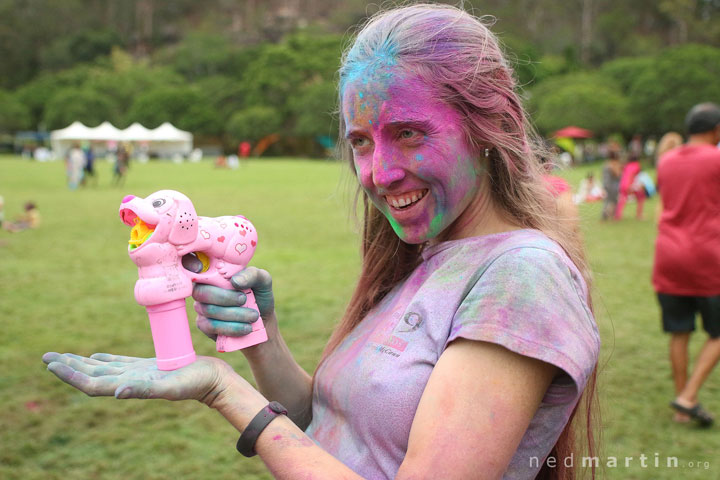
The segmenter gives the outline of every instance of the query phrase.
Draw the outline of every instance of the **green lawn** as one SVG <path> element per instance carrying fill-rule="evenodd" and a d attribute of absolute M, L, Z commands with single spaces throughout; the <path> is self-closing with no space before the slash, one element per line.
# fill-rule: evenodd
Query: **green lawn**
<path fill-rule="evenodd" d="M 242 214 L 251 219 L 260 233 L 259 246 L 253 263 L 273 273 L 278 314 L 285 337 L 299 362 L 311 372 L 334 322 L 343 310 L 358 271 L 357 235 L 350 208 L 350 175 L 338 163 L 287 159 L 252 161 L 235 171 L 216 170 L 207 162 L 181 165 L 158 163 L 132 166 L 125 187 L 110 187 L 111 165 L 100 163 L 100 186 L 70 192 L 65 186 L 62 162 L 40 164 L 0 156 L 0 194 L 5 197 L 6 220 L 19 213 L 24 202 L 33 199 L 39 206 L 44 221 L 39 229 L 15 234 L 0 231 L 0 431 L 0 479 L 268 479 L 260 459 L 245 459 L 234 451 L 237 434 L 220 416 L 193 402 L 119 401 L 109 398 L 90 398 L 65 385 L 46 372 L 40 358 L 45 351 L 67 351 L 87 355 L 100 350 L 139 356 L 154 355 L 145 311 L 135 303 L 132 291 L 138 273 L 124 250 L 130 230 L 120 222 L 116 212 L 122 196 L 130 193 L 142 196 L 165 187 L 188 193 L 200 215 Z M 595 276 L 595 308 L 603 340 L 600 380 L 603 447 L 601 461 L 617 456 L 619 465 L 604 469 L 603 478 L 720 478 L 720 427 L 704 431 L 671 423 L 668 402 L 672 397 L 666 338 L 660 331 L 658 310 L 649 281 L 655 232 L 653 199 L 646 207 L 646 221 L 634 221 L 634 204 L 628 205 L 625 221 L 617 223 L 599 223 L 599 204 L 581 206 L 582 225 Z M 720 382 L 715 371 L 702 393 L 702 402 L 720 415 Z M 193 337 L 198 354 L 214 355 L 214 345 L 195 329 Z M 240 373 L 249 374 L 241 353 L 223 355 Z M 562 173 L 576 186 L 589 167 L 585 167 Z M 665 457 L 678 457 L 678 468 L 665 468 Z M 696 353 L 704 336 L 693 337 L 692 350 Z M 646 469 L 637 460 L 642 453 L 648 457 Z M 634 457 L 625 468 L 625 457 Z M 661 466 L 654 466 L 656 452 Z"/>

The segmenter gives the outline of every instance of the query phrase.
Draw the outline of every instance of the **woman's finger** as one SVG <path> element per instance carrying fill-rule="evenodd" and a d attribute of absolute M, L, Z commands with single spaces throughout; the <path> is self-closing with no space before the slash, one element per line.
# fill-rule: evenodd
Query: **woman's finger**
<path fill-rule="evenodd" d="M 111 353 L 95 353 L 90 356 L 90 359 L 92 359 L 107 363 L 111 362 L 128 363 L 134 363 L 140 361 L 145 360 L 145 358 L 110 354 Z"/>
<path fill-rule="evenodd" d="M 126 369 L 119 367 L 113 366 L 110 364 L 99 362 L 100 364 L 96 364 L 90 359 L 72 354 L 64 354 L 52 359 L 53 362 L 61 363 L 69 366 L 75 370 L 91 377 L 96 377 L 110 375 L 117 375 L 123 372 Z"/>
<path fill-rule="evenodd" d="M 219 335 L 235 337 L 246 335 L 252 332 L 252 326 L 248 323 L 232 322 L 228 322 L 205 317 L 199 314 L 196 322 L 199 329 L 211 339 L 216 340 L 217 336 Z"/>
<path fill-rule="evenodd" d="M 208 304 L 230 307 L 243 305 L 247 301 L 246 296 L 241 292 L 226 289 L 206 284 L 197 283 L 193 289 L 193 297 L 196 301 Z"/>
<path fill-rule="evenodd" d="M 196 273 L 202 272 L 204 266 L 201 260 L 200 260 L 193 254 L 187 254 L 182 257 L 181 262 L 184 268 L 189 271 Z"/>
<path fill-rule="evenodd" d="M 236 289 L 240 290 L 249 288 L 260 291 L 264 290 L 271 291 L 272 289 L 272 279 L 269 273 L 265 270 L 254 267 L 248 267 L 236 274 L 231 278 L 231 282 Z"/>
<path fill-rule="evenodd" d="M 226 307 L 210 304 L 206 304 L 198 302 L 194 302 L 194 308 L 197 313 L 205 317 L 228 322 L 233 322 L 250 323 L 254 322 L 258 319 L 259 315 L 257 311 L 253 309 L 241 307 Z"/>
<path fill-rule="evenodd" d="M 196 325 L 200 331 L 204 333 L 207 337 L 214 341 L 218 340 L 217 339 L 217 334 L 213 332 L 215 331 L 207 318 L 203 316 L 198 314 L 196 321 Z"/>
<path fill-rule="evenodd" d="M 114 376 L 92 377 L 74 369 L 72 367 L 60 362 L 51 362 L 48 366 L 48 370 L 55 374 L 59 379 L 85 393 L 89 396 L 109 396 L 113 395 L 118 385 L 118 377 Z"/>

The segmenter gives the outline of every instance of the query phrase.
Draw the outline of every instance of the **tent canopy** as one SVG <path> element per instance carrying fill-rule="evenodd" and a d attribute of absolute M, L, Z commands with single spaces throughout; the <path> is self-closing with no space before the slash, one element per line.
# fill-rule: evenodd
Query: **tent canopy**
<path fill-rule="evenodd" d="M 116 140 L 127 141 L 134 141 L 143 142 L 152 140 L 151 130 L 145 127 L 139 123 L 135 122 L 125 129 L 120 132 L 120 136 Z"/>
<path fill-rule="evenodd" d="M 193 137 L 191 133 L 179 129 L 167 122 L 154 129 L 149 129 L 137 122 L 122 130 L 117 128 L 107 121 L 94 128 L 88 127 L 81 123 L 76 121 L 66 128 L 53 131 L 50 134 L 52 148 L 57 156 L 63 156 L 75 143 L 88 141 L 93 142 L 138 142 L 146 145 L 149 152 L 164 156 L 179 154 L 185 155 L 189 154 L 193 147 Z"/>
<path fill-rule="evenodd" d="M 561 138 L 592 138 L 594 135 L 592 131 L 575 126 L 568 126 L 557 131 L 553 133 L 552 137 Z"/>

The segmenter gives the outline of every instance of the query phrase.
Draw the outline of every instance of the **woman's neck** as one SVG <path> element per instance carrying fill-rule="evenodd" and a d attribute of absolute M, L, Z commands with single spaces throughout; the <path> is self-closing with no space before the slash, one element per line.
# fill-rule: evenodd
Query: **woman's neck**
<path fill-rule="evenodd" d="M 502 211 L 496 204 L 493 199 L 488 179 L 486 175 L 481 181 L 481 185 L 475 197 L 459 217 L 448 228 L 429 243 L 431 245 L 446 241 L 487 235 L 521 229 L 522 226 L 508 220 L 509 216 Z"/>

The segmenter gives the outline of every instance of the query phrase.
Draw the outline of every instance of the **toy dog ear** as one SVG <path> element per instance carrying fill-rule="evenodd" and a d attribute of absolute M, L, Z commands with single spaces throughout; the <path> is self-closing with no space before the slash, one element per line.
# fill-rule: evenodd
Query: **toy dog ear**
<path fill-rule="evenodd" d="M 195 209 L 189 199 L 181 198 L 173 199 L 176 203 L 177 207 L 168 239 L 170 243 L 177 245 L 184 245 L 192 242 L 196 239 L 198 230 L 198 221 Z"/>

